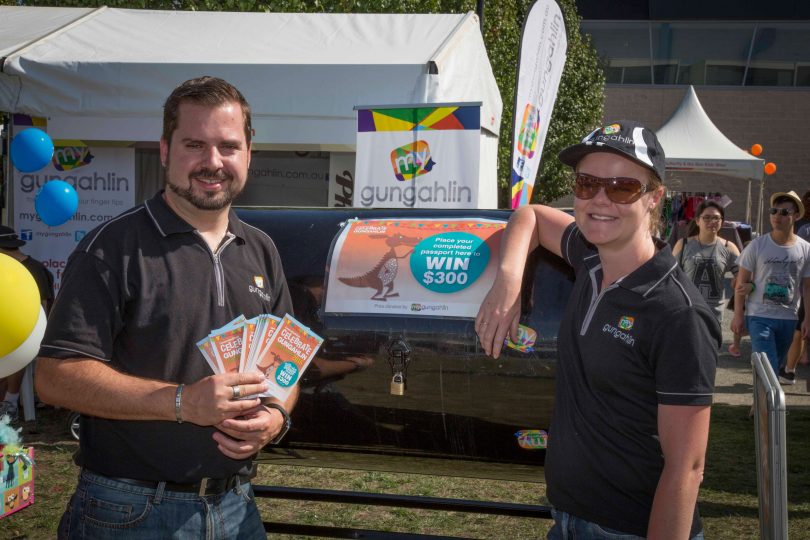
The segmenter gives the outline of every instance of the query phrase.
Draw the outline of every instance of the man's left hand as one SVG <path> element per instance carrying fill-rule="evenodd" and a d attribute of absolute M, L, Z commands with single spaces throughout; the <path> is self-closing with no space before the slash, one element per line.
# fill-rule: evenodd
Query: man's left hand
<path fill-rule="evenodd" d="M 260 405 L 248 411 L 242 417 L 227 419 L 214 426 L 219 430 L 213 434 L 213 438 L 217 442 L 219 450 L 228 457 L 239 460 L 250 458 L 273 439 L 283 427 L 284 419 L 278 410 Z"/>

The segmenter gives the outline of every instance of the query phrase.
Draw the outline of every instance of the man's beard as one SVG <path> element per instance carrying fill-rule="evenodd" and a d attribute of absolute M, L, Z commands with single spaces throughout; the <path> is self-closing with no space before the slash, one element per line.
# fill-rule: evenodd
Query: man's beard
<path fill-rule="evenodd" d="M 201 169 L 189 175 L 188 182 L 188 187 L 182 187 L 171 182 L 167 171 L 166 184 L 171 191 L 187 201 L 197 208 L 203 210 L 221 210 L 227 208 L 241 193 L 241 189 L 235 192 L 231 189 L 233 185 L 233 176 L 227 173 L 221 171 L 217 172 L 213 172 L 207 169 Z M 198 195 L 192 188 L 194 178 L 214 178 L 222 181 L 222 190 L 218 192 L 203 192 Z"/>

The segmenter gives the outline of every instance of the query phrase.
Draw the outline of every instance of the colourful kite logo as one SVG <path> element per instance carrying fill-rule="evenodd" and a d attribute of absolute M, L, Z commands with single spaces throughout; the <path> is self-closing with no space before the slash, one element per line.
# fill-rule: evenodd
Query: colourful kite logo
<path fill-rule="evenodd" d="M 540 125 L 540 121 L 539 110 L 530 103 L 527 103 L 525 108 L 517 143 L 518 152 L 530 158 L 534 156 L 537 146 L 537 138 Z"/>
<path fill-rule="evenodd" d="M 520 448 L 528 450 L 538 450 L 547 448 L 548 440 L 548 433 L 544 430 L 533 430 L 528 429 L 524 430 L 519 430 L 514 434 L 520 447 Z"/>
<path fill-rule="evenodd" d="M 610 135 L 621 132 L 621 128 L 620 124 L 611 124 L 613 125 L 605 126 L 603 129 L 604 134 L 606 135 Z"/>
<path fill-rule="evenodd" d="M 92 161 L 94 157 L 91 153 L 89 148 L 83 141 L 60 141 L 60 144 L 55 147 L 52 160 L 52 164 L 57 171 L 69 171 L 87 165 Z"/>
<path fill-rule="evenodd" d="M 418 141 L 404 145 L 392 151 L 390 155 L 391 164 L 395 175 L 398 181 L 412 180 L 414 177 L 426 174 L 430 172 L 436 163 L 432 159 L 429 145 L 426 141 L 418 140 Z"/>

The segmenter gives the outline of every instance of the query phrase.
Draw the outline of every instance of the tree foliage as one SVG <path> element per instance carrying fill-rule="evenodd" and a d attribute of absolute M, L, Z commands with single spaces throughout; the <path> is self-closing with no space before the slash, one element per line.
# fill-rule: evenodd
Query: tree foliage
<path fill-rule="evenodd" d="M 561 8 L 566 26 L 568 43 L 567 58 L 541 159 L 541 163 L 532 198 L 532 202 L 549 202 L 570 192 L 569 171 L 555 157 L 561 149 L 576 142 L 600 123 L 604 96 L 604 76 L 598 64 L 598 58 L 588 39 L 579 33 L 579 19 L 574 0 L 556 0 Z M 95 7 L 105 5 L 109 7 L 174 10 L 221 11 L 359 13 L 462 13 L 476 10 L 476 0 L 272 0 L 268 1 L 246 0 L 102 0 L 0 0 L 0 4 L 13 5 L 77 7 Z M 508 207 L 516 73 L 521 33 L 524 21 L 534 0 L 490 0 L 485 4 L 483 37 L 503 102 L 503 112 L 498 155 L 499 185 L 499 206 Z"/>

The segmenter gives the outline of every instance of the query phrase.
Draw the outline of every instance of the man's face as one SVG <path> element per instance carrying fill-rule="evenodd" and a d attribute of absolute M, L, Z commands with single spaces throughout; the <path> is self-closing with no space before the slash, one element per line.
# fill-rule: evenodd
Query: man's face
<path fill-rule="evenodd" d="M 781 211 L 775 214 L 771 213 L 770 218 L 772 229 L 776 231 L 788 232 L 792 231 L 794 223 L 797 219 L 796 207 L 794 203 L 788 201 L 784 201 L 773 205 L 772 208 L 775 208 Z M 788 209 L 789 214 L 785 216 L 782 215 L 781 210 L 783 209 Z"/>
<path fill-rule="evenodd" d="M 220 210 L 228 208 L 233 200 L 243 191 L 246 182 L 250 160 L 250 147 L 245 138 L 241 106 L 237 103 L 231 102 L 212 107 L 182 101 L 178 109 L 178 123 L 170 142 L 161 139 L 160 144 L 161 161 L 166 169 L 166 194 L 170 201 L 190 211 L 201 210 Z"/>

